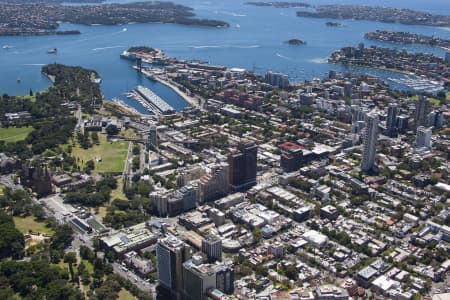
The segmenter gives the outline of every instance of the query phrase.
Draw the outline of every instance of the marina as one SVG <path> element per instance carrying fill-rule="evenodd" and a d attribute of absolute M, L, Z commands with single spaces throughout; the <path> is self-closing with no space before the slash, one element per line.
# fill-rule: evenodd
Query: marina
<path fill-rule="evenodd" d="M 144 115 L 134 108 L 127 104 L 123 101 L 120 99 L 116 98 L 112 98 L 111 101 L 124 109 L 129 111 L 134 114 L 141 116 L 141 117 L 144 116 Z"/>
<path fill-rule="evenodd" d="M 443 84 L 444 83 L 425 78 L 417 77 L 412 77 L 408 76 L 405 78 L 395 78 L 389 77 L 388 80 L 408 87 L 414 90 L 414 91 L 425 92 L 434 94 L 444 89 Z"/>

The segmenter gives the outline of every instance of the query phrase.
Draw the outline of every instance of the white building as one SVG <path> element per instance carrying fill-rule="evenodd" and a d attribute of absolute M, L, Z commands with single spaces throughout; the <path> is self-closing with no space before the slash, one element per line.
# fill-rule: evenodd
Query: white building
<path fill-rule="evenodd" d="M 378 134 L 378 126 L 379 120 L 376 114 L 371 113 L 367 115 L 366 124 L 363 136 L 363 155 L 361 165 L 361 170 L 364 172 L 368 172 L 373 168 L 375 161 L 376 150 L 376 146 Z"/>
<path fill-rule="evenodd" d="M 431 127 L 427 128 L 422 126 L 419 126 L 417 129 L 415 145 L 416 148 L 423 148 L 421 147 L 431 148 L 431 140 L 432 132 Z"/>

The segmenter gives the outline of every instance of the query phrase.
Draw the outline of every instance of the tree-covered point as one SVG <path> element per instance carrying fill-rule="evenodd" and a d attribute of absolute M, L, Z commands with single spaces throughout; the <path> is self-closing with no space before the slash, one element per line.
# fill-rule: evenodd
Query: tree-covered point
<path fill-rule="evenodd" d="M 96 104 L 100 104 L 102 100 L 99 84 L 94 81 L 98 74 L 94 71 L 84 69 L 80 67 L 73 67 L 56 64 L 52 64 L 43 67 L 42 71 L 54 80 L 54 85 L 47 90 L 41 93 L 37 93 L 31 97 L 20 97 L 4 95 L 0 97 L 0 121 L 3 126 L 14 126 L 5 114 L 10 113 L 26 112 L 28 114 L 20 120 L 22 126 L 32 126 L 34 130 L 33 129 L 24 141 L 12 142 L 0 141 L 0 152 L 4 152 L 10 155 L 18 155 L 21 159 L 29 158 L 33 155 L 42 153 L 48 149 L 54 149 L 59 145 L 67 143 L 73 132 L 76 122 L 76 120 L 71 112 L 75 107 L 66 104 L 71 102 L 78 103 L 82 106 L 83 110 L 89 112 L 93 111 Z"/>
<path fill-rule="evenodd" d="M 134 46 L 129 48 L 128 48 L 127 52 L 137 52 L 148 53 L 152 53 L 156 51 L 157 50 L 151 47 L 145 46 Z"/>
<path fill-rule="evenodd" d="M 43 73 L 54 78 L 54 86 L 50 89 L 57 89 L 59 94 L 63 97 L 63 100 L 74 101 L 80 103 L 84 109 L 89 111 L 93 109 L 93 104 L 101 104 L 102 97 L 99 85 L 95 80 L 99 77 L 96 71 L 85 69 L 81 67 L 67 66 L 55 63 L 47 65 L 42 68 Z"/>

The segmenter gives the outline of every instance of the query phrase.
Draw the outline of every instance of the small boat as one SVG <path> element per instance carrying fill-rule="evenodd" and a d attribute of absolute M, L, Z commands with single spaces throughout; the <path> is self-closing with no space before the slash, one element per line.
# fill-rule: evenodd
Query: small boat
<path fill-rule="evenodd" d="M 17 83 L 21 83 L 21 79 L 19 77 L 17 80 Z"/>
<path fill-rule="evenodd" d="M 54 49 L 51 49 L 46 53 L 51 54 L 56 54 L 57 52 L 57 48 L 52 48 Z"/>

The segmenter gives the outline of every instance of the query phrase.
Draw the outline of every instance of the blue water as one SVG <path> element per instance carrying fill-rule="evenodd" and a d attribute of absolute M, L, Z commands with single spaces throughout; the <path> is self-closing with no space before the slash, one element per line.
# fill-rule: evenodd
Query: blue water
<path fill-rule="evenodd" d="M 56 62 L 71 65 L 78 65 L 97 70 L 102 78 L 102 91 L 107 99 L 119 97 L 139 84 L 148 86 L 175 108 L 179 110 L 187 105 L 176 93 L 161 84 L 152 82 L 138 74 L 130 67 L 131 63 L 119 58 L 119 54 L 130 46 L 137 45 L 147 45 L 163 49 L 167 55 L 185 59 L 198 59 L 230 67 L 241 67 L 261 73 L 271 70 L 287 73 L 292 81 L 299 81 L 316 77 L 323 77 L 331 69 L 346 70 L 339 66 L 327 64 L 326 58 L 335 50 L 348 45 L 355 45 L 362 41 L 367 45 L 379 45 L 403 48 L 402 46 L 363 40 L 364 33 L 379 29 L 407 31 L 450 38 L 450 30 L 443 28 L 345 20 L 339 21 L 345 26 L 337 28 L 324 26 L 327 19 L 299 18 L 295 16 L 296 9 L 279 9 L 268 7 L 257 7 L 244 5 L 245 0 L 213 0 L 209 1 L 195 0 L 175 0 L 174 2 L 193 7 L 198 17 L 224 20 L 230 23 L 230 28 L 207 28 L 167 24 L 139 24 L 115 26 L 85 26 L 62 23 L 61 30 L 78 29 L 83 34 L 71 36 L 0 37 L 0 45 L 13 45 L 12 49 L 0 49 L 0 92 L 14 95 L 25 94 L 31 89 L 35 91 L 47 88 L 50 83 L 40 72 L 41 65 Z M 316 4 L 348 3 L 402 7 L 442 14 L 450 14 L 450 0 L 382 0 L 378 1 L 358 0 L 338 1 L 316 0 L 308 2 Z M 409 50 L 433 53 L 442 57 L 445 50 L 423 46 L 405 46 Z M 402 75 L 362 68 L 358 72 L 369 72 L 386 78 L 402 76 Z M 290 38 L 300 38 L 308 43 L 304 46 L 292 46 L 282 43 Z M 47 49 L 58 47 L 58 55 L 47 55 Z M 146 111 L 138 104 L 131 100 L 125 100 L 141 111 Z M 112 1 L 113 2 L 132 2 L 126 0 Z M 21 78 L 21 83 L 17 83 L 17 78 Z"/>

